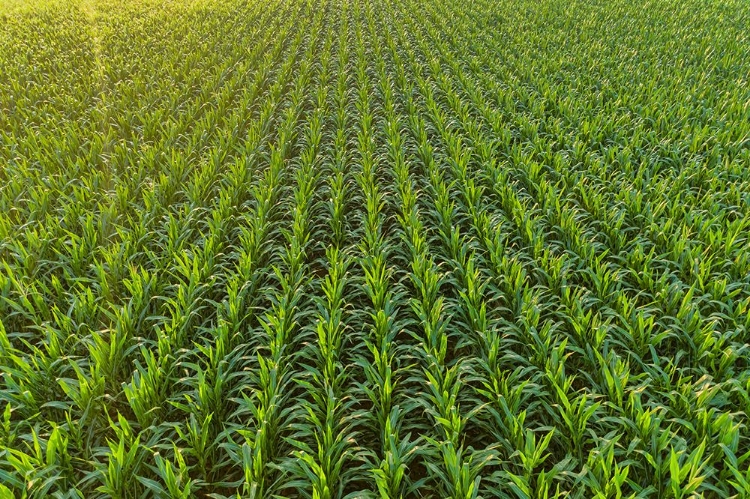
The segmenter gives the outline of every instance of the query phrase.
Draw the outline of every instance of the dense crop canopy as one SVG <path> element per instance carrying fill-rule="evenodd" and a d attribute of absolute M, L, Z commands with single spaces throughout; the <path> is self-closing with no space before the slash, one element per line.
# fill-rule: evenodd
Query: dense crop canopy
<path fill-rule="evenodd" d="M 626 498 L 750 497 L 750 4 L 744 0 L 601 1 L 597 0 L 171 0 L 0 0 L 0 497 L 217 498 Z"/>

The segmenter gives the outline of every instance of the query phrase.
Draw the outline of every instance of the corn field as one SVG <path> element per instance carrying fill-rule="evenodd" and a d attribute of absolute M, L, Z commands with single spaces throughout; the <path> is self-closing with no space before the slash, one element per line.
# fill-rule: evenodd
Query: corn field
<path fill-rule="evenodd" d="M 0 5 L 0 499 L 21 498 L 545 498 L 750 498 L 750 4 L 744 0 L 444 0 L 1 0 Z"/>

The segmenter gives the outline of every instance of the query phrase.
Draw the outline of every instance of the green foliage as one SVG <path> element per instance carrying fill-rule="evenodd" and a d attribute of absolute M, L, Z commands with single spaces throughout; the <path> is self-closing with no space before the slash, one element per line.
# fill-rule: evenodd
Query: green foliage
<path fill-rule="evenodd" d="M 744 0 L 629 2 L 538 0 L 317 0 L 135 0 L 5 0 L 0 9 L 0 498 L 418 498 L 750 498 L 750 90 L 750 8 Z"/>

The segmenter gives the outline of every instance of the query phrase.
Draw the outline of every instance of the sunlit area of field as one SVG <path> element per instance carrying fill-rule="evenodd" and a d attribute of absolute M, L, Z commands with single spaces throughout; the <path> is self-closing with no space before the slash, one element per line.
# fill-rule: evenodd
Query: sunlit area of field
<path fill-rule="evenodd" d="M 497 498 L 750 498 L 750 3 L 743 0 L 628 1 L 624 0 L 171 0 L 0 0 L 0 498 Z"/>

